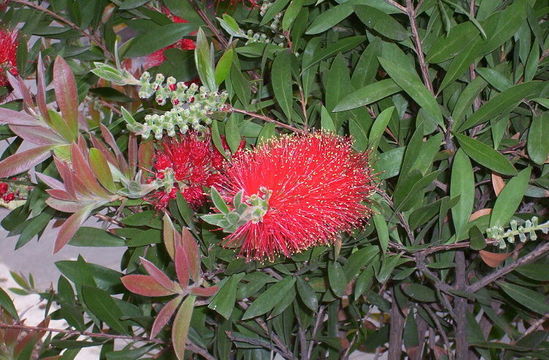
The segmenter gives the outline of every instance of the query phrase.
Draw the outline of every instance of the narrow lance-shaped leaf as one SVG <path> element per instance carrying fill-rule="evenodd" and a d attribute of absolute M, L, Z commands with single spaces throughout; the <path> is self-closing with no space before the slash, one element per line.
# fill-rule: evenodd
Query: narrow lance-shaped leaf
<path fill-rule="evenodd" d="M 67 244 L 70 239 L 71 239 L 82 224 L 88 217 L 93 209 L 96 207 L 96 204 L 92 204 L 83 207 L 78 211 L 71 215 L 63 224 L 60 228 L 58 235 L 55 241 L 54 253 L 56 253 Z"/>
<path fill-rule="evenodd" d="M 95 148 L 91 148 L 89 151 L 89 162 L 92 169 L 95 175 L 101 184 L 103 186 L 112 193 L 116 193 L 117 188 L 113 180 L 112 174 L 110 170 L 109 166 L 106 160 L 101 151 Z"/>
<path fill-rule="evenodd" d="M 47 123 L 49 121 L 49 115 L 47 107 L 46 96 L 46 88 L 44 74 L 45 70 L 41 52 L 38 56 L 37 77 L 37 96 L 36 94 L 37 104 L 41 115 Z"/>
<path fill-rule="evenodd" d="M 346 96 L 340 101 L 334 109 L 334 112 L 349 110 L 370 104 L 401 91 L 401 88 L 391 79 L 386 79 L 376 82 L 375 82 L 357 90 Z"/>
<path fill-rule="evenodd" d="M 472 166 L 469 159 L 461 148 L 456 154 L 453 162 L 451 175 L 450 194 L 451 197 L 460 196 L 458 203 L 451 209 L 453 222 L 457 233 L 460 233 L 465 225 L 468 221 L 472 212 L 474 203 L 474 176 Z"/>
<path fill-rule="evenodd" d="M 374 150 L 376 150 L 378 146 L 380 140 L 393 114 L 395 108 L 396 107 L 392 106 L 382 111 L 384 112 L 379 114 L 372 126 L 369 136 L 369 147 Z"/>
<path fill-rule="evenodd" d="M 215 73 L 213 65 L 213 60 L 212 55 L 210 50 L 210 46 L 205 35 L 204 31 L 200 28 L 198 31 L 197 36 L 195 52 L 194 52 L 197 69 L 199 76 L 203 84 L 211 91 L 217 91 L 217 86 L 215 78 Z"/>
<path fill-rule="evenodd" d="M 127 289 L 136 294 L 149 297 L 157 297 L 173 295 L 175 292 L 167 289 L 163 286 L 151 276 L 145 275 L 136 274 L 134 275 L 127 275 L 121 278 L 122 282 Z"/>
<path fill-rule="evenodd" d="M 511 219 L 513 215 L 519 207 L 528 185 L 532 168 L 528 167 L 520 172 L 507 183 L 497 198 L 491 214 L 490 226 L 505 226 Z"/>
<path fill-rule="evenodd" d="M 78 95 L 75 78 L 70 67 L 62 57 L 57 56 L 54 63 L 53 74 L 54 89 L 55 91 L 56 99 L 64 119 L 70 129 L 74 140 L 78 133 Z"/>
<path fill-rule="evenodd" d="M 29 170 L 36 165 L 47 159 L 50 155 L 51 145 L 46 146 L 39 146 L 10 156 L 0 162 L 0 178 L 7 178 Z"/>
<path fill-rule="evenodd" d="M 72 167 L 75 172 L 76 179 L 80 181 L 92 192 L 96 195 L 103 197 L 109 197 L 110 194 L 104 190 L 104 189 L 98 182 L 88 162 L 76 144 L 71 144 L 71 157 Z"/>
<path fill-rule="evenodd" d="M 148 260 L 140 256 L 141 263 L 146 270 L 156 282 L 165 288 L 173 292 L 177 292 L 177 285 L 163 272 L 152 263 Z"/>
<path fill-rule="evenodd" d="M 509 161 L 506 157 L 489 146 L 477 140 L 473 139 L 461 134 L 454 134 L 465 153 L 478 163 L 498 173 L 506 175 L 515 175 L 517 172 L 513 165 Z"/>
<path fill-rule="evenodd" d="M 165 213 L 163 217 L 163 241 L 167 251 L 173 261 L 175 258 L 175 242 L 176 232 L 170 217 Z"/>
<path fill-rule="evenodd" d="M 228 49 L 221 57 L 218 62 L 215 69 L 215 81 L 218 86 L 226 80 L 229 75 L 233 60 L 234 53 L 234 49 Z"/>
<path fill-rule="evenodd" d="M 21 112 L 5 108 L 0 107 L 0 123 L 5 123 L 11 125 L 32 126 L 36 126 L 41 124 L 38 120 L 24 112 Z"/>
<path fill-rule="evenodd" d="M 181 236 L 177 236 L 174 240 L 175 252 L 175 259 L 174 259 L 177 277 L 180 285 L 184 288 L 188 286 L 189 281 L 190 277 L 191 259 L 189 258 L 190 254 L 187 253 L 184 246 L 182 242 Z"/>
<path fill-rule="evenodd" d="M 549 154 L 549 112 L 546 112 L 538 116 L 533 116 L 531 125 L 528 131 L 528 141 L 527 145 L 528 153 L 533 161 L 541 166 L 546 161 Z"/>
<path fill-rule="evenodd" d="M 178 296 L 168 302 L 164 306 L 156 316 L 151 330 L 150 337 L 151 339 L 155 338 L 162 329 L 168 322 L 171 318 L 177 309 L 182 300 L 182 296 Z"/>
<path fill-rule="evenodd" d="M 245 274 L 243 273 L 239 273 L 231 276 L 226 280 L 221 288 L 210 302 L 207 307 L 217 312 L 226 319 L 229 319 L 235 306 L 237 288 L 238 284 Z"/>
<path fill-rule="evenodd" d="M 262 315 L 268 312 L 274 308 L 274 306 L 278 304 L 286 295 L 290 288 L 294 286 L 295 281 L 295 277 L 287 277 L 270 287 L 259 296 L 249 307 L 244 314 L 242 320 L 246 320 L 254 317 Z"/>
<path fill-rule="evenodd" d="M 195 296 L 189 295 L 183 302 L 178 311 L 173 324 L 172 333 L 172 341 L 173 345 L 176 355 L 179 360 L 183 360 L 187 338 L 193 311 L 194 308 Z"/>
<path fill-rule="evenodd" d="M 275 97 L 287 118 L 291 122 L 292 114 L 292 77 L 291 73 L 292 65 L 292 57 L 293 55 L 286 51 L 280 51 L 273 62 L 271 74 L 272 80 L 272 85 Z"/>
<path fill-rule="evenodd" d="M 200 257 L 199 248 L 197 243 L 195 239 L 191 233 L 187 228 L 183 228 L 181 235 L 181 250 L 185 252 L 187 256 L 189 267 L 190 278 L 196 283 L 200 278 Z"/>

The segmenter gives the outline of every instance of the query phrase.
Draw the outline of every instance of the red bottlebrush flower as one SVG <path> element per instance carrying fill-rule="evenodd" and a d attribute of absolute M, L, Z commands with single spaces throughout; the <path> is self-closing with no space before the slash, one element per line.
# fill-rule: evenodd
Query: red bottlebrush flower
<path fill-rule="evenodd" d="M 3 195 L 2 198 L 6 203 L 7 203 L 15 199 L 15 195 L 12 191 L 12 193 L 8 193 Z"/>
<path fill-rule="evenodd" d="M 8 82 L 5 72 L 8 71 L 13 75 L 18 75 L 18 71 L 16 61 L 16 54 L 18 45 L 16 32 L 11 32 L 4 30 L 0 30 L 0 86 L 6 86 Z"/>
<path fill-rule="evenodd" d="M 225 246 L 241 245 L 241 254 L 250 259 L 273 259 L 276 254 L 290 255 L 316 245 L 332 243 L 340 232 L 348 232 L 360 225 L 370 214 L 371 210 L 364 202 L 376 189 L 366 153 L 355 153 L 351 148 L 352 143 L 351 139 L 327 133 L 314 133 L 301 136 L 287 136 L 268 142 L 249 152 L 244 152 L 227 165 L 222 175 L 220 187 L 222 195 L 227 199 L 231 199 L 239 192 L 243 191 L 243 200 L 249 205 L 263 201 L 263 205 L 267 205 L 260 218 L 252 218 L 225 239 Z"/>
<path fill-rule="evenodd" d="M 3 182 L 1 183 L 0 184 L 0 196 L 2 196 L 8 191 L 9 185 L 7 183 Z"/>
<path fill-rule="evenodd" d="M 155 153 L 154 167 L 155 177 L 150 181 L 155 181 L 162 185 L 162 189 L 151 194 L 147 199 L 158 209 L 164 209 L 169 201 L 177 196 L 178 191 L 193 208 L 197 209 L 207 201 L 207 197 L 202 188 L 217 185 L 219 178 L 219 172 L 224 164 L 224 157 L 212 144 L 210 137 L 206 135 L 201 137 L 196 133 L 190 132 L 175 138 L 165 138 L 161 143 L 162 148 Z"/>

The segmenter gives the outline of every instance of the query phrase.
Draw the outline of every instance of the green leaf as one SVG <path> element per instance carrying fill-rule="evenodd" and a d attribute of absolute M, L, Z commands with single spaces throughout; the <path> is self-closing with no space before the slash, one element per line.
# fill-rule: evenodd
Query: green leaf
<path fill-rule="evenodd" d="M 466 115 L 467 111 L 472 111 L 472 105 L 474 101 L 483 89 L 486 87 L 487 83 L 485 80 L 480 77 L 476 77 L 473 81 L 470 82 L 467 86 L 461 93 L 455 105 L 453 110 L 452 115 L 454 122 L 454 127 L 459 128 Z"/>
<path fill-rule="evenodd" d="M 285 297 L 287 292 L 293 287 L 296 281 L 294 277 L 285 277 L 284 279 L 271 286 L 258 297 L 249 307 L 243 315 L 242 320 L 247 320 L 257 316 L 263 315 L 271 310 Z"/>
<path fill-rule="evenodd" d="M 529 289 L 524 287 L 505 282 L 498 282 L 500 288 L 510 297 L 516 301 L 523 306 L 539 314 L 544 315 L 549 312 L 549 307 L 544 296 L 538 292 Z"/>
<path fill-rule="evenodd" d="M 452 167 L 450 189 L 450 197 L 452 198 L 456 196 L 460 196 L 458 203 L 451 209 L 452 213 L 452 219 L 457 233 L 463 231 L 465 226 L 468 222 L 472 211 L 475 199 L 474 195 L 475 185 L 474 175 L 471 163 L 469 159 L 462 149 L 459 149 L 455 155 Z"/>
<path fill-rule="evenodd" d="M 540 165 L 543 165 L 547 159 L 549 154 L 549 112 L 545 112 L 540 115 L 535 115 L 533 116 L 531 125 L 528 131 L 528 138 L 527 147 L 531 160 Z"/>
<path fill-rule="evenodd" d="M 334 112 L 349 110 L 374 103 L 384 98 L 401 91 L 400 86 L 395 83 L 392 79 L 385 79 L 366 86 L 359 89 L 344 97 L 337 105 L 334 109 Z"/>
<path fill-rule="evenodd" d="M 234 53 L 234 49 L 228 49 L 222 56 L 219 60 L 216 66 L 215 71 L 215 81 L 218 86 L 226 80 L 230 73 L 230 69 L 232 65 Z"/>
<path fill-rule="evenodd" d="M 537 281 L 542 281 L 544 282 L 549 281 L 549 273 L 547 270 L 547 263 L 533 263 L 529 264 L 523 265 L 515 269 L 515 271 L 524 276 Z"/>
<path fill-rule="evenodd" d="M 498 196 L 495 203 L 491 214 L 490 223 L 490 227 L 497 226 L 506 226 L 520 205 L 528 186 L 532 169 L 529 167 L 520 172 L 508 182 Z"/>
<path fill-rule="evenodd" d="M 330 262 L 328 265 L 328 276 L 330 287 L 336 296 L 341 297 L 345 295 L 345 291 L 347 283 L 346 275 L 341 265 L 337 262 Z"/>
<path fill-rule="evenodd" d="M 325 130 L 330 131 L 335 133 L 336 132 L 336 128 L 331 116 L 330 115 L 327 109 L 323 106 L 321 108 L 321 128 Z"/>
<path fill-rule="evenodd" d="M 75 246 L 88 247 L 118 247 L 126 245 L 124 239 L 114 235 L 104 230 L 99 228 L 87 227 L 80 227 L 73 237 L 69 242 L 69 245 Z"/>
<path fill-rule="evenodd" d="M 303 0 L 292 0 L 287 8 L 284 13 L 284 15 L 282 21 L 282 27 L 283 31 L 288 31 L 297 17 L 302 8 L 303 4 Z"/>
<path fill-rule="evenodd" d="M 470 247 L 474 250 L 478 251 L 483 249 L 487 246 L 484 235 L 477 226 L 473 226 L 469 231 L 470 243 Z"/>
<path fill-rule="evenodd" d="M 354 69 L 351 80 L 353 85 L 357 90 L 373 82 L 379 65 L 377 57 L 382 55 L 381 54 L 382 47 L 380 38 L 375 37 L 368 45 L 360 57 Z"/>
<path fill-rule="evenodd" d="M 445 37 L 442 36 L 438 37 L 434 44 L 428 49 L 427 54 L 426 61 L 430 63 L 440 63 L 450 59 L 461 53 L 464 48 L 464 44 L 469 44 L 473 38 L 478 38 L 480 41 L 480 35 L 478 30 L 472 22 L 468 21 L 457 25 L 452 28 L 449 34 Z"/>
<path fill-rule="evenodd" d="M 273 91 L 276 99 L 283 111 L 289 121 L 291 121 L 292 113 L 292 77 L 291 73 L 292 65 L 292 59 L 293 55 L 286 51 L 283 51 L 278 53 L 273 62 L 271 74 Z"/>
<path fill-rule="evenodd" d="M 208 309 L 209 308 L 217 312 L 226 319 L 229 319 L 235 306 L 237 287 L 241 279 L 244 277 L 245 273 L 239 273 L 231 276 L 221 286 L 219 290 L 208 305 Z"/>
<path fill-rule="evenodd" d="M 104 187 L 112 193 L 116 193 L 117 188 L 113 180 L 112 174 L 109 165 L 102 152 L 94 147 L 89 150 L 89 163 L 94 174 L 97 178 L 103 187 Z"/>
<path fill-rule="evenodd" d="M 184 360 L 184 354 L 189 330 L 194 308 L 195 296 L 189 295 L 183 302 L 180 307 L 174 319 L 172 331 L 172 341 L 174 350 L 178 359 L 179 360 Z"/>
<path fill-rule="evenodd" d="M 361 5 L 363 6 L 355 6 L 355 12 L 360 20 L 369 28 L 374 30 L 385 37 L 398 41 L 403 41 L 409 37 L 408 31 L 393 17 L 373 7 Z"/>
<path fill-rule="evenodd" d="M 302 73 L 312 66 L 325 59 L 332 56 L 355 48 L 367 39 L 365 36 L 351 36 L 339 40 L 333 43 L 329 43 L 327 47 L 315 52 L 315 54 L 309 62 L 303 64 Z"/>
<path fill-rule="evenodd" d="M 378 146 L 380 140 L 393 114 L 395 108 L 396 107 L 392 106 L 382 111 L 384 112 L 379 114 L 372 126 L 370 131 L 369 140 L 369 146 L 372 150 L 376 150 Z"/>
<path fill-rule="evenodd" d="M 455 134 L 456 137 L 465 153 L 478 163 L 498 173 L 506 175 L 515 175 L 517 172 L 513 165 L 509 161 L 506 157 L 489 146 L 479 141 L 460 134 Z"/>
<path fill-rule="evenodd" d="M 455 57 L 453 59 L 447 69 L 444 77 L 438 91 L 441 91 L 447 86 L 454 82 L 458 77 L 462 75 L 469 66 L 473 62 L 475 58 L 479 56 L 479 51 L 477 46 L 481 39 L 477 37 L 469 41 L 466 47 Z"/>
<path fill-rule="evenodd" d="M 514 109 L 524 98 L 528 99 L 539 96 L 546 85 L 544 82 L 538 81 L 531 81 L 516 85 L 498 94 L 492 98 L 469 117 L 456 131 L 462 131 L 487 121 L 502 117 Z"/>
<path fill-rule="evenodd" d="M 403 284 L 401 287 L 404 293 L 414 300 L 422 302 L 435 302 L 436 298 L 435 291 L 428 287 L 417 283 L 413 283 L 411 284 Z"/>
<path fill-rule="evenodd" d="M 263 143 L 269 139 L 274 137 L 275 135 L 276 137 L 276 124 L 272 123 L 268 123 L 264 124 L 258 136 L 256 145 L 259 145 Z"/>
<path fill-rule="evenodd" d="M 228 214 L 230 210 L 225 202 L 215 187 L 212 186 L 210 195 L 213 202 L 217 209 L 224 214 Z"/>
<path fill-rule="evenodd" d="M 377 256 L 379 252 L 379 247 L 372 245 L 368 245 L 370 246 L 365 246 L 360 249 L 355 251 L 348 257 L 347 262 L 344 267 L 345 276 L 348 281 L 351 281 L 360 271 L 362 267 L 366 266 Z"/>
<path fill-rule="evenodd" d="M 13 302 L 7 293 L 1 288 L 0 289 L 0 307 L 7 311 L 14 319 L 18 320 L 19 318 L 17 311 L 13 303 Z"/>
<path fill-rule="evenodd" d="M 476 72 L 488 82 L 492 86 L 499 91 L 503 91 L 513 86 L 513 82 L 495 69 L 489 68 L 476 68 Z"/>
<path fill-rule="evenodd" d="M 376 272 L 376 277 L 379 282 L 381 283 L 385 283 L 390 277 L 393 271 L 400 261 L 400 259 L 401 255 L 399 254 L 397 255 L 391 255 L 386 257 L 383 262 L 381 267 L 377 273 Z"/>
<path fill-rule="evenodd" d="M 212 51 L 210 49 L 210 45 L 204 32 L 200 27 L 197 33 L 196 47 L 194 52 L 196 65 L 199 76 L 202 83 L 204 85 L 208 88 L 209 91 L 217 91 L 217 87 L 214 68 Z"/>
<path fill-rule="evenodd" d="M 303 302 L 311 311 L 316 312 L 318 308 L 318 299 L 312 287 L 304 280 L 300 277 L 297 277 L 296 280 L 297 291 L 300 297 Z"/>
<path fill-rule="evenodd" d="M 165 25 L 156 26 L 144 33 L 133 38 L 125 53 L 125 57 L 135 57 L 144 56 L 152 53 L 157 50 L 161 49 L 174 43 L 181 39 L 185 36 L 190 34 L 196 27 L 196 25 L 189 23 L 173 23 Z"/>
<path fill-rule="evenodd" d="M 353 13 L 353 7 L 346 4 L 341 4 L 333 7 L 323 12 L 319 15 L 315 17 L 312 23 L 309 27 L 306 32 L 307 35 L 313 35 L 318 34 L 330 29 L 346 18 Z"/>
<path fill-rule="evenodd" d="M 374 214 L 372 217 L 374 222 L 375 227 L 378 235 L 378 237 L 382 251 L 385 253 L 387 250 L 389 242 L 389 233 L 387 224 L 383 215 L 378 214 Z"/>
<path fill-rule="evenodd" d="M 405 151 L 405 147 L 399 147 L 385 152 L 380 154 L 377 160 L 374 164 L 374 168 L 377 174 L 378 173 L 381 180 L 387 179 L 398 175 L 399 174 Z"/>
<path fill-rule="evenodd" d="M 120 320 L 124 315 L 116 303 L 107 292 L 100 289 L 88 286 L 84 286 L 82 289 L 82 299 L 89 310 L 100 320 L 107 324 L 115 331 L 122 334 L 128 334 L 127 326 Z"/>
<path fill-rule="evenodd" d="M 261 26 L 265 25 L 270 21 L 279 13 L 284 9 L 290 0 L 276 0 L 268 9 L 263 16 L 263 17 L 260 23 Z"/>
<path fill-rule="evenodd" d="M 435 98 L 423 84 L 420 78 L 415 70 L 401 63 L 399 64 L 391 59 L 380 57 L 378 59 L 383 68 L 384 68 L 394 81 L 424 109 L 429 116 L 431 121 L 443 126 L 442 114 L 439 106 Z"/>

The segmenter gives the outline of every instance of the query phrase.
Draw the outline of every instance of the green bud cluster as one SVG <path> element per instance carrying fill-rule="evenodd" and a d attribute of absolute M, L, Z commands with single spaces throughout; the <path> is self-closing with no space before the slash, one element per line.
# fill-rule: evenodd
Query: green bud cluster
<path fill-rule="evenodd" d="M 209 118 L 213 112 L 222 111 L 228 96 L 227 92 L 210 92 L 204 87 L 193 83 L 188 86 L 182 82 L 178 82 L 172 77 L 165 78 L 163 74 L 157 74 L 153 82 L 148 72 L 144 72 L 140 79 L 141 88 L 138 95 L 142 98 L 148 98 L 154 95 L 157 103 L 162 106 L 171 101 L 172 109 L 162 114 L 154 114 L 145 116 L 145 124 L 139 124 L 137 129 L 130 129 L 147 139 L 152 133 L 157 140 L 161 139 L 166 131 L 167 136 L 174 137 L 178 131 L 183 134 L 192 129 L 202 133 L 213 121 Z"/>
<path fill-rule="evenodd" d="M 507 243 L 512 244 L 516 241 L 515 237 L 518 236 L 520 241 L 523 243 L 528 240 L 535 241 L 538 237 L 535 231 L 541 231 L 545 234 L 549 233 L 549 221 L 538 225 L 538 218 L 534 216 L 531 220 L 526 220 L 523 225 L 519 225 L 516 220 L 510 220 L 510 227 L 512 228 L 506 230 L 500 226 L 495 226 L 487 229 L 486 232 L 489 237 L 497 241 L 499 248 L 503 249 L 507 247 Z"/>

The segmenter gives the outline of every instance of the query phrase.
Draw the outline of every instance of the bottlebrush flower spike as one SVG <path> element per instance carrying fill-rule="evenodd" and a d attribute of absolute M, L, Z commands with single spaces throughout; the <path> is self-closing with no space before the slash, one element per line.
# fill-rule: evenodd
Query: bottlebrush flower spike
<path fill-rule="evenodd" d="M 265 143 L 252 151 L 243 153 L 226 166 L 220 184 L 221 194 L 226 199 L 234 199 L 235 207 L 242 207 L 241 202 L 249 208 L 241 214 L 237 229 L 225 239 L 225 246 L 241 245 L 241 254 L 250 259 L 272 259 L 278 254 L 289 256 L 315 245 L 332 243 L 340 232 L 347 232 L 360 225 L 370 214 L 371 210 L 364 202 L 376 189 L 366 154 L 353 152 L 351 139 L 328 133 L 318 132 L 301 136 L 286 136 Z"/>
<path fill-rule="evenodd" d="M 162 148 L 156 152 L 154 164 L 155 175 L 153 181 L 162 189 L 151 194 L 147 199 L 158 209 L 164 209 L 170 200 L 176 197 L 179 191 L 187 202 L 195 209 L 203 205 L 208 198 L 201 187 L 209 187 L 217 184 L 224 159 L 221 153 L 213 147 L 209 135 L 201 136 L 193 131 L 186 134 L 171 138 L 164 138 L 161 144 Z"/>
<path fill-rule="evenodd" d="M 17 36 L 17 32 L 14 31 L 12 32 L 0 29 L 0 86 L 6 86 L 8 83 L 6 72 L 9 71 L 13 75 L 18 75 L 18 71 L 16 61 L 16 54 L 18 45 Z"/>

